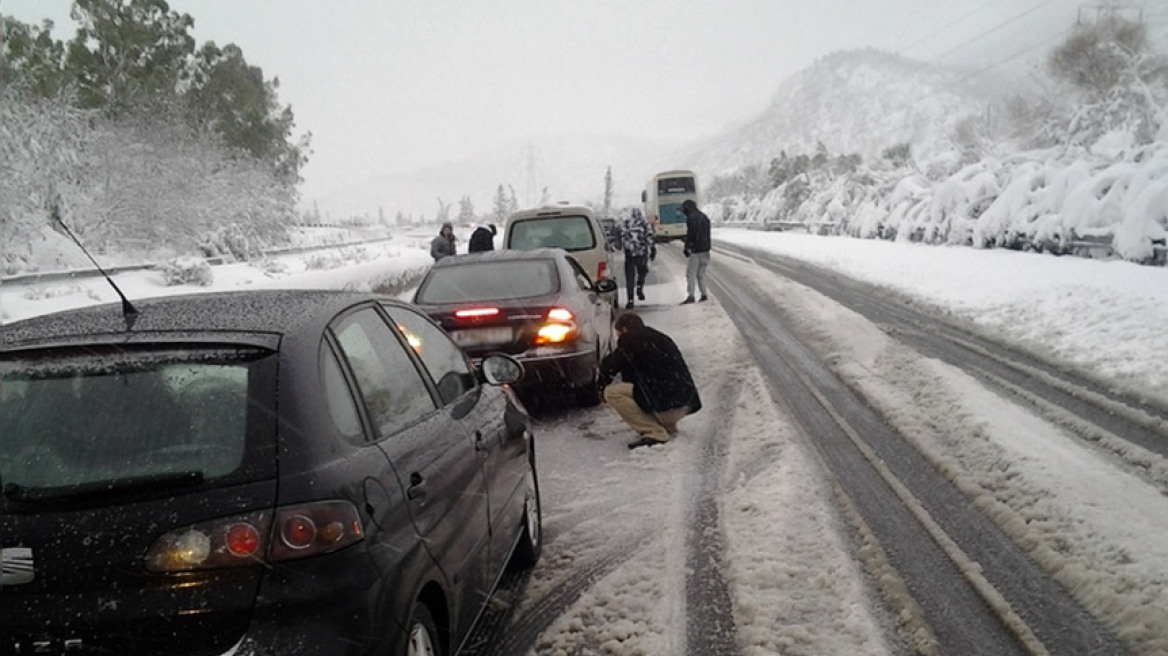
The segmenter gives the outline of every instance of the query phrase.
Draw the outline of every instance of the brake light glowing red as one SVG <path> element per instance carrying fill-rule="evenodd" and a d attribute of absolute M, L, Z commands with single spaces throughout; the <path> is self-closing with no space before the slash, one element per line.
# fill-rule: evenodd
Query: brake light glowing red
<path fill-rule="evenodd" d="M 486 307 L 482 308 L 471 308 L 454 311 L 455 318 L 466 319 L 480 318 L 499 315 L 500 311 L 497 307 Z"/>
<path fill-rule="evenodd" d="M 548 321 L 561 322 L 570 322 L 574 321 L 574 316 L 570 310 L 563 308 L 552 308 L 548 313 L 547 317 Z"/>
<path fill-rule="evenodd" d="M 597 279 L 598 281 L 607 278 L 607 262 L 600 262 L 598 266 Z"/>

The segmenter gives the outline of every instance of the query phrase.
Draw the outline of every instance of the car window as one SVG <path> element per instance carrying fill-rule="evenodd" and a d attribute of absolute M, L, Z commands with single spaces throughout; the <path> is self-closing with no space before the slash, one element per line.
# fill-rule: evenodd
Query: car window
<path fill-rule="evenodd" d="M 367 308 L 342 318 L 334 330 L 339 344 L 354 373 L 360 392 L 373 423 L 381 437 L 386 437 L 417 421 L 436 408 L 427 386 L 401 342 L 374 309 Z"/>
<path fill-rule="evenodd" d="M 405 308 L 383 306 L 407 341 L 423 361 L 437 388 L 443 404 L 451 403 L 476 386 L 476 378 L 463 351 L 440 329 L 423 316 Z"/>
<path fill-rule="evenodd" d="M 467 300 L 504 300 L 535 297 L 559 292 L 559 278 L 555 271 L 554 264 L 551 260 L 517 260 L 465 263 L 452 266 L 432 268 L 420 286 L 414 300 L 421 304 L 435 304 L 454 303 Z"/>
<path fill-rule="evenodd" d="M 230 475 L 243 465 L 248 434 L 250 356 L 244 358 L 239 352 L 199 349 L 192 351 L 142 352 L 125 351 L 31 359 L 8 359 L 0 363 L 0 474 L 4 483 L 33 488 L 71 486 L 112 480 L 197 472 L 205 479 Z"/>
<path fill-rule="evenodd" d="M 517 221 L 511 226 L 508 248 L 523 250 L 545 247 L 562 248 L 568 252 L 593 249 L 598 245 L 593 231 L 592 225 L 587 216 L 563 216 Z"/>
<path fill-rule="evenodd" d="M 350 387 L 344 378 L 337 357 L 325 341 L 322 345 L 320 361 L 323 391 L 333 424 L 341 435 L 353 441 L 363 440 L 362 430 L 358 410 Z"/>

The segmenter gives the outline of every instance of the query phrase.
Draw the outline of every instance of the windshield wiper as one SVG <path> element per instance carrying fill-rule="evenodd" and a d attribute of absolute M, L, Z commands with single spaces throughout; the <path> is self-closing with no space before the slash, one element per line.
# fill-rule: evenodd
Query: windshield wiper
<path fill-rule="evenodd" d="M 17 502 L 51 502 L 73 500 L 82 500 L 86 501 L 153 491 L 196 486 L 203 482 L 204 474 L 200 471 L 185 471 L 118 478 L 72 485 L 48 487 L 27 487 L 14 483 L 9 483 L 3 486 L 3 495 L 6 499 Z"/>

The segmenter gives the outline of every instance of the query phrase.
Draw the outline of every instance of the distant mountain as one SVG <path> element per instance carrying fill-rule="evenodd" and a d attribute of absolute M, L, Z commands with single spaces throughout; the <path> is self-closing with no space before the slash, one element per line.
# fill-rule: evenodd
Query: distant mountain
<path fill-rule="evenodd" d="M 916 153 L 941 149 L 948 144 L 947 136 L 961 119 L 984 111 L 983 95 L 966 84 L 961 70 L 924 63 L 876 50 L 843 51 L 825 57 L 782 83 L 769 108 L 757 119 L 693 147 L 682 159 L 701 172 L 712 175 L 749 164 L 766 163 L 785 150 L 790 155 L 813 154 L 821 141 L 831 154 L 857 153 L 874 157 L 890 146 L 908 141 Z"/>
<path fill-rule="evenodd" d="M 782 82 L 769 108 L 756 118 L 700 143 L 674 144 L 636 138 L 577 135 L 510 143 L 477 156 L 405 175 L 372 178 L 318 200 L 320 211 L 335 218 L 366 215 L 376 219 L 380 207 L 391 221 L 397 211 L 434 218 L 439 198 L 453 206 L 451 216 L 457 215 L 457 204 L 463 195 L 470 196 L 480 214 L 490 211 L 498 184 L 513 185 L 522 206 L 537 203 L 545 186 L 551 199 L 599 203 L 603 196 L 605 167 L 612 165 L 617 206 L 637 203 L 643 183 L 657 171 L 691 167 L 706 177 L 749 164 L 765 164 L 785 150 L 790 155 L 814 153 L 819 141 L 833 154 L 854 153 L 877 157 L 888 146 L 909 142 L 917 156 L 946 148 L 948 135 L 963 118 L 983 112 L 987 92 L 970 87 L 963 70 L 932 65 L 872 49 L 831 54 Z"/>
<path fill-rule="evenodd" d="M 512 142 L 468 158 L 424 169 L 411 174 L 374 177 L 315 200 L 321 213 L 334 220 L 351 216 L 368 216 L 376 220 L 380 207 L 391 222 L 399 210 L 408 215 L 433 219 L 438 210 L 438 199 L 452 206 L 450 217 L 457 216 L 459 199 L 469 195 L 479 215 L 490 212 L 499 185 L 512 186 L 522 207 L 537 204 L 546 188 L 551 201 L 593 202 L 599 204 L 603 199 L 606 167 L 612 166 L 616 205 L 627 205 L 638 201 L 641 187 L 657 167 L 669 168 L 667 154 L 678 149 L 678 145 L 646 139 L 590 135 L 570 135 Z"/>

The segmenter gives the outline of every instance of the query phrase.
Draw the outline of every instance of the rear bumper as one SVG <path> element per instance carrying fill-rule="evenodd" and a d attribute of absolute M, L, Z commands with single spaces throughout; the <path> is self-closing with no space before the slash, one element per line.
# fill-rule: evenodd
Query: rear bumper
<path fill-rule="evenodd" d="M 514 357 L 524 365 L 524 377 L 512 387 L 522 393 L 536 393 L 548 390 L 561 391 L 583 387 L 595 383 L 597 370 L 597 356 L 594 350 L 563 352 L 556 352 L 550 349 L 543 351 L 535 349 Z"/>

